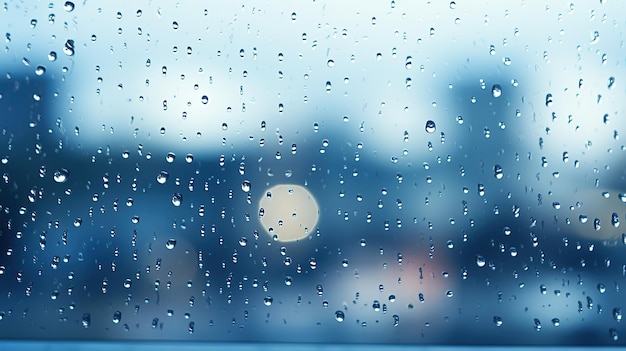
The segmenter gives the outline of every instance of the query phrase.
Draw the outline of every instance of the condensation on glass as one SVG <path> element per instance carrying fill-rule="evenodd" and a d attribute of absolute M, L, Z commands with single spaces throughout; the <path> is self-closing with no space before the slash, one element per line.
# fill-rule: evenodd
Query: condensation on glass
<path fill-rule="evenodd" d="M 0 12 L 3 40 L 0 65 L 0 338 L 388 343 L 399 344 L 624 344 L 623 318 L 624 301 L 626 196 L 624 131 L 624 12 L 620 1 L 479 1 L 320 1 L 268 2 L 40 1 L 4 2 Z"/>

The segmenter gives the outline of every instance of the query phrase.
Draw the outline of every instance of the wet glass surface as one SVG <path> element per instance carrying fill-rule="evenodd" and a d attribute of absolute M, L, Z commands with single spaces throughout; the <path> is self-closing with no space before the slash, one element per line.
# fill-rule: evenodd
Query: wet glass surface
<path fill-rule="evenodd" d="M 0 63 L 0 329 L 1 339 L 118 340 L 180 340 L 198 342 L 427 344 L 432 345 L 623 345 L 624 260 L 626 207 L 623 84 L 625 57 L 623 30 L 626 18 L 619 1 L 557 2 L 429 2 L 425 1 L 341 2 L 109 2 L 3 2 L 0 18 L 5 33 Z"/>

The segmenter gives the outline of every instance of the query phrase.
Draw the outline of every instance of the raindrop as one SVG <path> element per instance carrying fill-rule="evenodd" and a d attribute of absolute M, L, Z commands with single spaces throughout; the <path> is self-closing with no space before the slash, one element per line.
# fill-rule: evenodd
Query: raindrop
<path fill-rule="evenodd" d="M 503 171 L 501 166 L 497 164 L 494 167 L 494 175 L 496 179 L 502 179 L 503 177 Z"/>
<path fill-rule="evenodd" d="M 70 1 L 66 1 L 63 6 L 64 10 L 68 12 L 72 12 L 73 11 L 75 7 L 74 3 Z"/>
<path fill-rule="evenodd" d="M 339 310 L 335 312 L 335 319 L 339 322 L 343 322 L 345 318 L 344 312 Z"/>
<path fill-rule="evenodd" d="M 174 153 L 170 152 L 166 155 L 166 161 L 169 163 L 173 163 L 175 159 L 175 157 L 176 157 Z"/>
<path fill-rule="evenodd" d="M 495 98 L 497 98 L 501 96 L 502 94 L 502 87 L 498 84 L 494 84 L 492 87 L 492 96 Z"/>
<path fill-rule="evenodd" d="M 607 84 L 608 89 L 613 89 L 615 86 L 615 78 L 611 76 L 608 81 L 608 86 Z"/>
<path fill-rule="evenodd" d="M 181 205 L 183 199 L 182 194 L 178 193 L 174 193 L 172 196 L 171 201 L 173 205 L 177 207 Z"/>
<path fill-rule="evenodd" d="M 251 188 L 251 182 L 248 180 L 244 180 L 241 185 L 241 187 L 242 191 L 246 192 L 250 192 Z"/>
<path fill-rule="evenodd" d="M 60 169 L 54 172 L 53 177 L 54 181 L 58 183 L 65 183 L 67 180 L 69 176 L 69 172 L 67 169 L 63 168 Z"/>
<path fill-rule="evenodd" d="M 64 46 L 63 50 L 65 54 L 69 56 L 73 56 L 75 54 L 74 45 L 74 40 L 68 39 L 64 45 Z"/>
<path fill-rule="evenodd" d="M 168 240 L 167 241 L 165 245 L 168 250 L 171 250 L 175 248 L 177 240 L 172 238 Z"/>
<path fill-rule="evenodd" d="M 271 306 L 273 301 L 273 298 L 270 296 L 266 296 L 264 299 L 264 304 L 267 306 Z"/>
<path fill-rule="evenodd" d="M 120 311 L 116 311 L 115 313 L 114 311 L 113 317 L 112 319 L 113 323 L 117 324 L 121 321 L 122 313 Z"/>
<path fill-rule="evenodd" d="M 156 179 L 159 184 L 165 184 L 169 177 L 169 173 L 166 171 L 162 171 L 157 174 Z"/>
<path fill-rule="evenodd" d="M 91 323 L 91 317 L 89 313 L 84 313 L 82 317 L 81 324 L 84 328 L 89 328 L 89 327 Z"/>
<path fill-rule="evenodd" d="M 430 120 L 428 120 L 425 125 L 425 131 L 429 133 L 434 133 L 436 130 L 436 126 L 434 121 Z"/>
<path fill-rule="evenodd" d="M 553 98 L 552 94 L 547 94 L 546 96 L 545 103 L 546 107 L 551 107 L 553 104 Z"/>
<path fill-rule="evenodd" d="M 614 308 L 612 312 L 614 318 L 616 322 L 621 322 L 622 318 L 623 317 L 621 308 Z"/>

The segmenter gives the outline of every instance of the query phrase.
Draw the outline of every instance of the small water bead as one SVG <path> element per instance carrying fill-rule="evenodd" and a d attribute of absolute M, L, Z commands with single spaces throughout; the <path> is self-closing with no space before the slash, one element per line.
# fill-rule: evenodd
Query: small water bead
<path fill-rule="evenodd" d="M 266 306 L 271 306 L 273 302 L 273 298 L 270 296 L 266 296 L 263 301 Z"/>
<path fill-rule="evenodd" d="M 436 125 L 434 121 L 430 120 L 428 120 L 425 125 L 425 131 L 429 133 L 434 133 L 436 130 Z"/>
<path fill-rule="evenodd" d="M 175 159 L 176 155 L 172 152 L 169 152 L 166 156 L 166 161 L 169 163 L 173 163 Z"/>
<path fill-rule="evenodd" d="M 171 250 L 175 248 L 177 242 L 176 239 L 170 238 L 172 239 L 167 240 L 166 244 L 165 245 L 168 250 Z"/>
<path fill-rule="evenodd" d="M 172 196 L 171 201 L 174 206 L 178 207 L 182 204 L 182 200 L 183 200 L 182 194 L 178 193 L 174 193 Z"/>
<path fill-rule="evenodd" d="M 70 1 L 66 1 L 63 6 L 64 10 L 68 12 L 72 12 L 74 9 L 75 8 L 75 4 L 74 3 Z"/>
<path fill-rule="evenodd" d="M 241 185 L 241 187 L 242 191 L 246 192 L 250 192 L 251 188 L 251 182 L 248 180 L 244 180 Z"/>
<path fill-rule="evenodd" d="M 345 320 L 345 315 L 343 311 L 338 310 L 338 311 L 335 312 L 335 317 L 336 321 L 341 323 L 342 322 Z"/>
<path fill-rule="evenodd" d="M 67 180 L 69 176 L 69 172 L 67 169 L 63 168 L 60 169 L 54 172 L 53 177 L 54 181 L 57 183 L 65 183 Z"/>
<path fill-rule="evenodd" d="M 66 55 L 69 56 L 73 56 L 75 53 L 75 46 L 74 40 L 69 39 L 65 42 L 63 50 Z"/>
<path fill-rule="evenodd" d="M 41 76 L 46 72 L 46 68 L 43 66 L 38 66 L 35 71 L 35 73 L 37 76 Z"/>
<path fill-rule="evenodd" d="M 501 96 L 502 94 L 502 87 L 498 84 L 494 84 L 492 87 L 492 96 L 495 98 L 497 98 Z"/>
<path fill-rule="evenodd" d="M 112 322 L 116 324 L 120 323 L 122 317 L 122 313 L 119 311 L 115 311 L 113 315 Z"/>
<path fill-rule="evenodd" d="M 494 167 L 494 177 L 497 179 L 502 179 L 503 177 L 503 170 L 501 166 L 497 164 Z"/>
<path fill-rule="evenodd" d="M 611 76 L 608 81 L 607 89 L 611 89 L 615 88 L 615 78 Z"/>
<path fill-rule="evenodd" d="M 169 177 L 169 173 L 166 171 L 161 171 L 156 177 L 157 182 L 160 184 L 165 184 Z"/>
<path fill-rule="evenodd" d="M 614 318 L 616 322 L 621 322 L 623 316 L 621 308 L 617 308 L 617 307 L 613 309 L 612 313 Z"/>
<path fill-rule="evenodd" d="M 546 107 L 551 107 L 553 104 L 553 95 L 549 93 L 549 94 L 546 95 L 545 102 Z"/>
<path fill-rule="evenodd" d="M 81 324 L 83 327 L 84 328 L 89 328 L 91 323 L 91 317 L 89 313 L 84 313 L 82 317 Z"/>
<path fill-rule="evenodd" d="M 478 267 L 484 267 L 486 263 L 485 258 L 481 255 L 476 255 L 476 263 Z"/>

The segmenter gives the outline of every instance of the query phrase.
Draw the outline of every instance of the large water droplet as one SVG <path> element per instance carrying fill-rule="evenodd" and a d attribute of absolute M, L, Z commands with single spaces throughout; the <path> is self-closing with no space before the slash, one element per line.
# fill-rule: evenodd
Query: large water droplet
<path fill-rule="evenodd" d="M 494 175 L 496 179 L 502 179 L 503 177 L 503 170 L 501 166 L 497 164 L 494 167 Z"/>
<path fill-rule="evenodd" d="M 430 120 L 429 119 L 426 123 L 425 127 L 425 131 L 429 133 L 434 133 L 436 130 L 436 125 L 434 121 Z"/>
<path fill-rule="evenodd" d="M 74 3 L 70 1 L 66 1 L 63 6 L 64 10 L 68 12 L 72 12 L 74 10 L 75 6 L 75 4 Z"/>
<path fill-rule="evenodd" d="M 89 327 L 91 323 L 91 317 L 89 313 L 84 313 L 82 317 L 81 324 L 84 328 L 89 328 Z"/>
<path fill-rule="evenodd" d="M 175 248 L 177 242 L 176 239 L 170 238 L 172 239 L 167 240 L 166 245 L 165 245 L 168 250 L 171 250 Z"/>
<path fill-rule="evenodd" d="M 335 312 L 335 319 L 339 322 L 343 322 L 345 318 L 345 315 L 343 311 L 338 310 L 338 311 Z"/>
<path fill-rule="evenodd" d="M 181 205 L 182 203 L 183 198 L 181 194 L 179 193 L 174 193 L 171 200 L 172 204 L 177 207 Z"/>
<path fill-rule="evenodd" d="M 69 56 L 73 56 L 75 53 L 74 45 L 74 40 L 68 39 L 64 45 L 64 46 L 63 50 L 65 54 Z"/>
<path fill-rule="evenodd" d="M 53 177 L 54 181 L 58 183 L 65 183 L 67 180 L 69 176 L 69 172 L 67 169 L 63 168 L 60 169 L 54 172 Z"/>
<path fill-rule="evenodd" d="M 169 173 L 166 171 L 162 171 L 157 175 L 156 179 L 159 184 L 165 184 L 169 177 Z"/>
<path fill-rule="evenodd" d="M 112 319 L 113 323 L 117 324 L 121 321 L 122 313 L 120 311 L 117 311 L 113 314 L 113 318 Z"/>
<path fill-rule="evenodd" d="M 501 96 L 502 94 L 502 87 L 498 84 L 494 84 L 492 87 L 492 96 L 495 98 L 497 98 Z"/>

